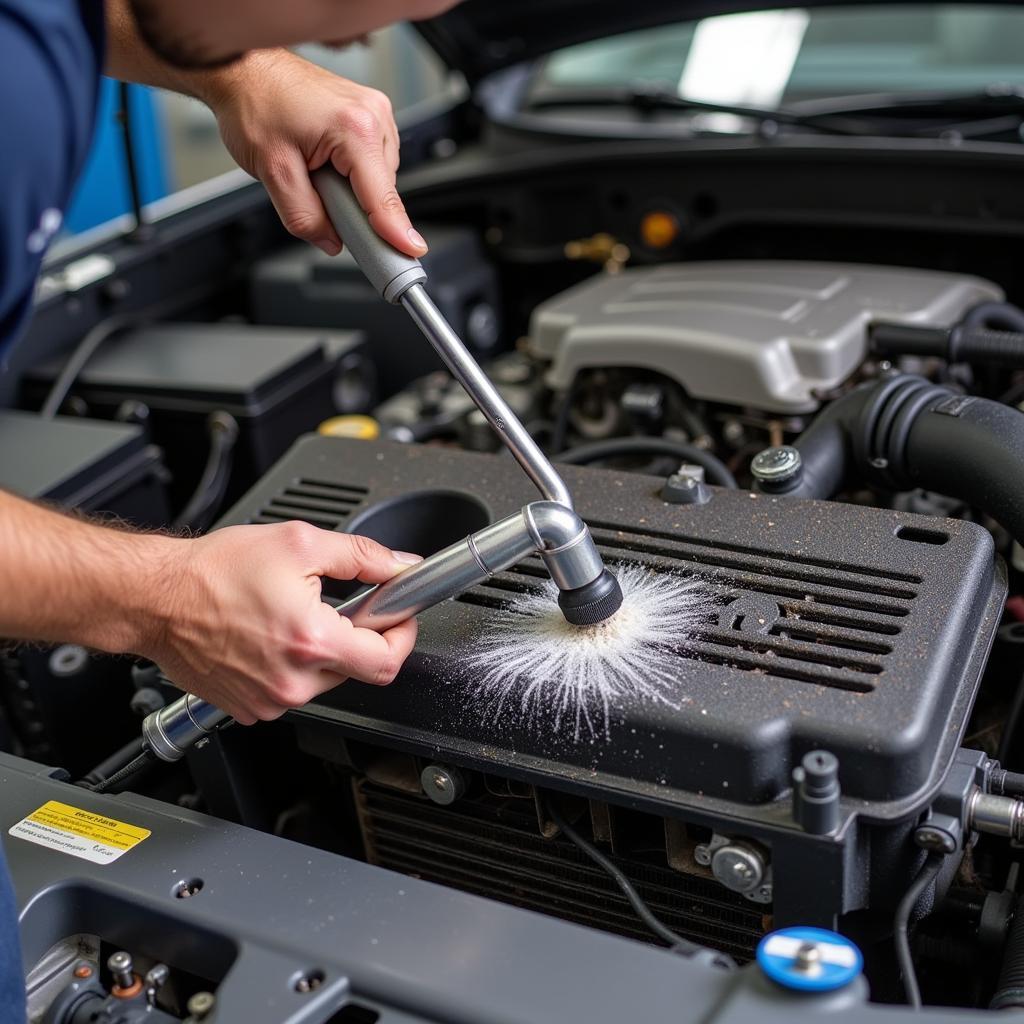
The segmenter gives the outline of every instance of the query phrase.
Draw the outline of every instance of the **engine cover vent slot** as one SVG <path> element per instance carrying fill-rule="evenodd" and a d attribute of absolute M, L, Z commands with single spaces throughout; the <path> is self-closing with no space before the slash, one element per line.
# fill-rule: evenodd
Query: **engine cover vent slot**
<path fill-rule="evenodd" d="M 332 530 L 339 528 L 352 512 L 362 505 L 368 492 L 365 487 L 306 478 L 300 478 L 285 486 L 248 521 L 255 524 L 265 524 L 299 520 L 321 528 Z"/>

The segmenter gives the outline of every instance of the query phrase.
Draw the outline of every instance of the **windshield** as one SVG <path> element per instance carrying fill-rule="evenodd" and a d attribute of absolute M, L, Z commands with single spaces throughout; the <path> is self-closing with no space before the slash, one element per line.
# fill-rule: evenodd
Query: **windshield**
<path fill-rule="evenodd" d="M 870 94 L 981 90 L 996 85 L 1024 86 L 1024 10 L 1002 5 L 962 4 L 907 5 L 886 3 L 822 9 L 771 10 L 720 16 L 625 34 L 559 51 L 545 60 L 530 93 L 557 96 L 560 91 L 617 87 L 654 87 L 690 100 L 777 108 L 809 100 Z"/>

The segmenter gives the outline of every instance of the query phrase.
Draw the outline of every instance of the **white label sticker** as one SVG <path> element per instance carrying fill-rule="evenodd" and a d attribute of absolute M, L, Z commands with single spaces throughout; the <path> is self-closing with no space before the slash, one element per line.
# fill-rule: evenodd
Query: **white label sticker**
<path fill-rule="evenodd" d="M 27 841 L 99 864 L 110 864 L 150 835 L 149 830 L 125 823 L 56 801 L 50 801 L 8 829 L 10 835 Z"/>

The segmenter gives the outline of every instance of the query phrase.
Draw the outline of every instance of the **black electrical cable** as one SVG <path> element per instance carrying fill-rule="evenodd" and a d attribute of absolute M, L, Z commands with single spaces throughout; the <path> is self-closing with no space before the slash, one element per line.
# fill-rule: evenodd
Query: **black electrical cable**
<path fill-rule="evenodd" d="M 123 150 L 134 224 L 131 234 L 137 237 L 144 233 L 146 226 L 143 219 L 143 208 L 140 181 L 133 136 L 133 127 L 131 121 L 131 86 L 125 82 L 119 82 L 119 106 L 118 119 L 121 125 Z"/>
<path fill-rule="evenodd" d="M 143 769 L 154 762 L 154 756 L 150 750 L 144 748 L 141 753 L 122 768 L 106 779 L 91 787 L 93 792 L 100 793 L 109 792 L 137 774 Z"/>
<path fill-rule="evenodd" d="M 894 921 L 894 942 L 897 959 L 902 974 L 903 984 L 908 1005 L 915 1009 L 920 1009 L 922 1004 L 916 973 L 911 954 L 909 938 L 909 923 L 911 914 L 922 895 L 935 880 L 943 865 L 945 854 L 938 852 L 931 852 L 927 857 L 919 873 L 912 883 L 898 905 Z"/>
<path fill-rule="evenodd" d="M 661 438 L 637 437 L 626 437 L 606 440 L 579 446 L 554 456 L 554 461 L 566 464 L 583 465 L 611 458 L 636 455 L 669 456 L 703 467 L 710 483 L 733 489 L 738 487 L 737 481 L 726 465 L 714 455 L 693 445 Z"/>
<path fill-rule="evenodd" d="M 54 382 L 40 410 L 40 414 L 43 418 L 50 419 L 57 415 L 82 369 L 104 342 L 114 335 L 136 323 L 138 318 L 129 315 L 113 316 L 100 322 L 87 332 L 75 348 Z"/>
<path fill-rule="evenodd" d="M 990 782 L 990 790 L 993 794 L 1014 797 L 1024 797 L 1024 773 L 1007 771 L 1000 766 L 992 772 Z"/>
<path fill-rule="evenodd" d="M 710 952 L 703 947 L 684 938 L 665 925 L 654 915 L 625 874 L 606 856 L 578 833 L 552 804 L 547 803 L 545 810 L 559 830 L 588 857 L 609 874 L 621 890 L 637 915 L 648 928 L 671 947 L 674 952 L 689 956 Z M 712 954 L 719 965 L 733 967 L 732 961 L 723 954 Z"/>
<path fill-rule="evenodd" d="M 210 440 L 210 448 L 207 461 L 196 489 L 183 510 L 173 522 L 172 527 L 175 531 L 187 529 L 199 531 L 206 528 L 218 509 L 226 493 L 232 466 L 232 456 L 239 432 L 237 421 L 228 413 L 221 410 L 210 414 L 208 425 Z"/>
<path fill-rule="evenodd" d="M 129 763 L 140 755 L 143 749 L 143 741 L 141 737 L 137 737 L 122 747 L 92 769 L 76 782 L 78 786 L 91 789 L 100 784 L 121 770 Z"/>

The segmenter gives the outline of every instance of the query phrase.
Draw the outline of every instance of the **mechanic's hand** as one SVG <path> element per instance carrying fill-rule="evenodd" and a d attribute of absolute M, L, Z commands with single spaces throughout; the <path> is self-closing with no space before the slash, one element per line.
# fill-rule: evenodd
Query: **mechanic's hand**
<path fill-rule="evenodd" d="M 217 117 L 224 142 L 238 164 L 263 182 L 284 225 L 291 234 L 314 244 L 330 255 L 338 254 L 342 245 L 310 181 L 309 172 L 329 163 L 348 179 L 377 233 L 401 251 L 416 257 L 425 253 L 428 246 L 412 226 L 395 186 L 399 161 L 399 138 L 389 99 L 379 91 L 355 84 L 287 51 L 252 51 L 230 70 L 223 84 L 208 100 Z"/>
<path fill-rule="evenodd" d="M 169 599 L 161 614 L 161 626 L 141 653 L 156 662 L 175 684 L 206 699 L 244 724 L 273 719 L 350 678 L 384 686 L 392 681 L 416 642 L 417 628 L 414 618 L 381 633 L 357 627 L 321 600 L 321 577 L 382 583 L 419 560 L 418 556 L 392 551 L 367 538 L 324 531 L 304 523 L 292 522 L 278 525 L 229 527 L 192 541 L 178 542 L 176 562 L 169 567 Z"/>

